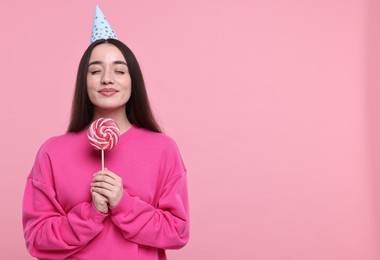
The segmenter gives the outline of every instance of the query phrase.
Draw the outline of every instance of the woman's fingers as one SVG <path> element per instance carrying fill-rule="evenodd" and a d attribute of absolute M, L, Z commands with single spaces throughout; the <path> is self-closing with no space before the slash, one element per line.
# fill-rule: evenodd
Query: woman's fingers
<path fill-rule="evenodd" d="M 110 206 L 116 206 L 119 202 L 121 199 L 123 192 L 123 190 L 121 189 L 114 189 L 110 190 L 100 187 L 93 187 L 92 186 L 91 191 L 99 194 L 107 198 L 108 202 Z"/>
<path fill-rule="evenodd" d="M 95 174 L 91 186 L 91 190 L 100 194 L 106 197 L 108 200 L 110 206 L 114 206 L 118 204 L 121 199 L 123 192 L 123 185 L 122 180 L 120 177 L 113 173 L 107 170 L 103 170 L 105 171 L 100 171 Z"/>
<path fill-rule="evenodd" d="M 100 171 L 95 174 L 93 180 L 93 182 L 106 182 L 112 185 L 115 185 L 122 184 L 122 179 L 117 175 L 107 170 L 103 171 Z"/>
<path fill-rule="evenodd" d="M 96 181 L 94 182 L 90 185 L 94 188 L 102 188 L 108 190 L 113 190 L 114 185 L 111 184 L 107 182 L 103 181 Z"/>
<path fill-rule="evenodd" d="M 92 199 L 94 205 L 100 212 L 104 213 L 108 213 L 108 204 L 109 202 L 107 197 L 101 194 L 96 192 L 91 189 L 91 193 Z"/>

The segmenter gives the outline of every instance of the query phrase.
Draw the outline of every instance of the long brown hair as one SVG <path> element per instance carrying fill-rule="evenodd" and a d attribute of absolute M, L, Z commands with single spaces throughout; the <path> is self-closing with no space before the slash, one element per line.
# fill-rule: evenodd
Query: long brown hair
<path fill-rule="evenodd" d="M 148 98 L 141 70 L 136 58 L 132 51 L 123 43 L 119 40 L 111 39 L 106 40 L 102 39 L 92 43 L 84 53 L 79 64 L 74 95 L 72 106 L 70 123 L 67 132 L 78 132 L 85 129 L 90 124 L 93 119 L 93 105 L 88 97 L 86 80 L 88 71 L 88 65 L 92 51 L 97 45 L 105 43 L 113 44 L 115 46 L 121 51 L 127 63 L 132 83 L 132 89 L 130 98 L 126 105 L 126 114 L 129 121 L 137 127 L 144 128 L 156 132 L 162 132 L 153 115 Z"/>

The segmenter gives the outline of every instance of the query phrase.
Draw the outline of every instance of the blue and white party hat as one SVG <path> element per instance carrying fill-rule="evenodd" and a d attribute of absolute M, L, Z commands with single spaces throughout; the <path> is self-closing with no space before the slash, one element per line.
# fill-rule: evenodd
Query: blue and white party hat
<path fill-rule="evenodd" d="M 92 43 L 97 40 L 102 39 L 118 39 L 116 35 L 112 29 L 109 23 L 104 15 L 98 6 L 96 6 L 96 8 L 93 26 L 92 30 L 91 43 Z"/>

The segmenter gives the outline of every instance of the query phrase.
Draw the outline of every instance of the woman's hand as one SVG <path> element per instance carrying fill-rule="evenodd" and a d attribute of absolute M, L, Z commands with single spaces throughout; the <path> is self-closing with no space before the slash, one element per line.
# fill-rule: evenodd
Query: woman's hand
<path fill-rule="evenodd" d="M 122 197 L 123 193 L 123 186 L 122 179 L 118 175 L 106 169 L 104 171 L 100 171 L 95 174 L 93 179 L 91 191 L 97 193 L 97 195 L 101 195 L 102 197 L 106 198 L 110 206 L 116 206 L 120 201 Z M 108 208 L 107 211 L 108 213 Z"/>
<path fill-rule="evenodd" d="M 94 189 L 92 187 L 91 190 L 92 200 L 95 207 L 101 212 L 105 214 L 107 214 L 109 209 L 108 208 L 108 199 L 104 196 L 92 190 Z"/>

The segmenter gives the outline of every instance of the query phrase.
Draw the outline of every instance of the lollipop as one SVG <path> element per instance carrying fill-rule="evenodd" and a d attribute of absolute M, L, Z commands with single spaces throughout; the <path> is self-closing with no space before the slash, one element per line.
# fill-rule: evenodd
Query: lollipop
<path fill-rule="evenodd" d="M 115 121 L 110 118 L 99 118 L 92 123 L 89 128 L 87 134 L 91 146 L 92 146 L 96 149 L 102 151 L 102 169 L 104 170 L 104 150 L 110 150 L 117 144 L 120 134 L 120 130 L 118 126 Z"/>

